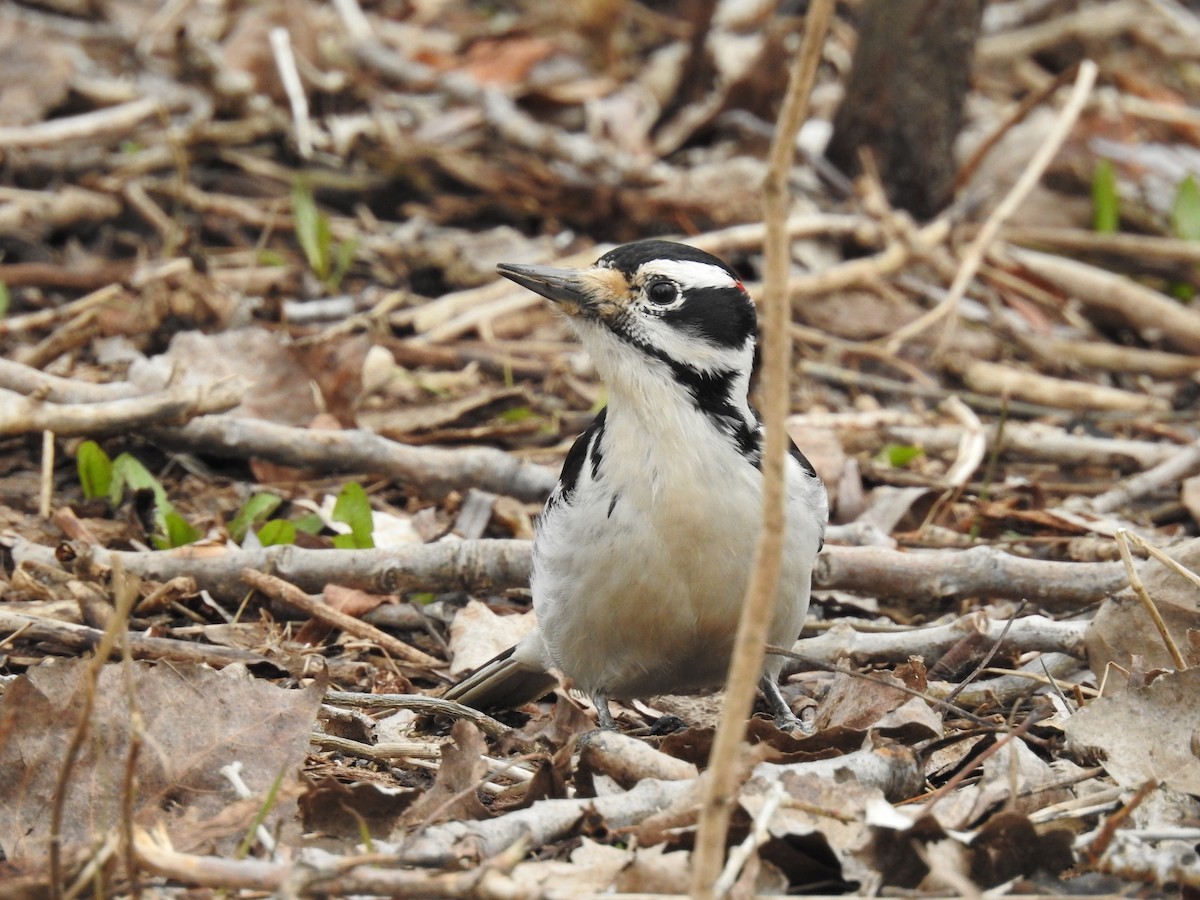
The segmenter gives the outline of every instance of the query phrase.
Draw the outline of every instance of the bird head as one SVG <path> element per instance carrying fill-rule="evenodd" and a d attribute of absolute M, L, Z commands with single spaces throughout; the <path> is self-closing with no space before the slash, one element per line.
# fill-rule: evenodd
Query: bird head
<path fill-rule="evenodd" d="M 634 362 L 679 380 L 690 372 L 702 375 L 748 373 L 753 363 L 756 317 L 753 303 L 737 275 L 720 259 L 690 246 L 661 240 L 649 240 L 623 245 L 603 255 L 592 267 L 573 269 L 511 264 L 498 265 L 500 274 L 552 301 L 567 317 L 592 356 L 601 375 L 611 384 L 622 378 L 621 369 Z"/>
<path fill-rule="evenodd" d="M 498 265 L 500 274 L 552 301 L 568 318 L 609 389 L 613 414 L 637 416 L 647 428 L 682 445 L 693 445 L 708 432 L 691 429 L 697 413 L 749 460 L 759 459 L 761 442 L 758 417 L 747 399 L 755 357 L 756 315 L 753 303 L 736 273 L 718 258 L 690 246 L 659 240 L 649 240 L 623 245 L 603 255 L 593 266 L 579 269 L 509 264 Z"/>

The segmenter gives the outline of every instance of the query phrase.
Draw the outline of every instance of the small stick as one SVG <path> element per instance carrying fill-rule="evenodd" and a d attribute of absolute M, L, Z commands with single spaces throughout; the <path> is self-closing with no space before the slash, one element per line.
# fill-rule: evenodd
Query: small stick
<path fill-rule="evenodd" d="M 1065 140 L 1087 101 L 1097 76 L 1098 68 L 1092 60 L 1083 60 L 1073 90 L 1052 131 L 1009 192 L 991 213 L 965 253 L 955 278 L 942 301 L 931 310 L 897 331 L 886 345 L 892 353 L 897 352 L 902 344 L 950 315 L 956 308 L 1002 226 L 1017 209 L 1037 183 Z M 939 342 L 939 349 L 945 349 L 952 332 L 952 318 L 945 329 Z"/>
<path fill-rule="evenodd" d="M 308 100 L 297 67 L 288 30 L 283 27 L 274 27 L 269 34 L 269 41 L 284 90 L 288 98 L 295 126 L 296 139 L 300 156 L 304 159 L 310 159 L 313 151 L 312 130 Z"/>
<path fill-rule="evenodd" d="M 311 597 L 303 591 L 282 579 L 247 568 L 241 571 L 241 581 L 268 595 L 354 636 L 374 643 L 391 655 L 414 665 L 430 668 L 442 668 L 444 663 L 363 621 L 333 608 Z"/>
<path fill-rule="evenodd" d="M 1179 562 L 1148 542 L 1139 535 L 1133 532 L 1126 532 L 1126 536 L 1136 545 L 1158 561 L 1190 581 L 1200 588 L 1200 575 L 1185 567 Z"/>
<path fill-rule="evenodd" d="M 691 896 L 697 900 L 711 900 L 717 896 L 717 881 L 723 868 L 728 827 L 744 757 L 740 750 L 764 659 L 766 635 L 782 565 L 786 452 L 788 439 L 784 421 L 787 415 L 791 309 L 787 286 L 790 265 L 786 223 L 789 200 L 788 179 L 795 150 L 795 138 L 807 109 L 833 7 L 833 0 L 816 0 L 807 10 L 802 47 L 795 60 L 769 154 L 768 173 L 763 186 L 763 206 L 767 229 L 765 251 L 763 410 L 766 442 L 763 457 L 763 511 L 755 561 L 735 638 L 723 712 L 712 745 L 692 860 Z"/>
<path fill-rule="evenodd" d="M 45 520 L 50 517 L 53 491 L 53 479 L 55 459 L 55 433 L 50 430 L 43 430 L 42 435 L 42 457 L 41 478 L 39 500 L 39 515 Z"/>
<path fill-rule="evenodd" d="M 498 738 L 509 734 L 514 730 L 480 711 L 446 699 L 432 697 L 422 694 L 374 694 L 329 690 L 326 694 L 325 701 L 330 704 L 357 708 L 380 709 L 405 709 L 424 715 L 446 716 L 469 721 L 489 737 Z"/>
<path fill-rule="evenodd" d="M 1177 670 L 1181 671 L 1189 667 L 1187 663 L 1166 626 L 1153 600 L 1146 589 L 1138 574 L 1129 549 L 1128 532 L 1123 528 L 1116 531 L 1116 540 L 1132 589 L 1142 603 L 1159 633 Z"/>
<path fill-rule="evenodd" d="M 1173 484 L 1200 471 L 1200 440 L 1180 447 L 1174 455 L 1153 467 L 1119 483 L 1110 490 L 1094 497 L 1086 505 L 1087 511 L 1097 514 L 1109 513 L 1138 497 L 1143 496 L 1167 484 Z"/>
<path fill-rule="evenodd" d="M 158 99 L 147 97 L 77 115 L 58 118 L 23 126 L 0 127 L 0 147 L 11 149 L 52 146 L 75 140 L 94 138 L 100 135 L 128 131 L 143 120 L 162 114 L 162 105 Z"/>

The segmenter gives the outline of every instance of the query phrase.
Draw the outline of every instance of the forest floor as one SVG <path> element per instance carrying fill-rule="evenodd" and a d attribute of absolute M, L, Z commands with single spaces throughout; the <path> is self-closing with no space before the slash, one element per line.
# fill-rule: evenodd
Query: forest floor
<path fill-rule="evenodd" d="M 596 732 L 589 703 L 567 691 L 495 719 L 438 699 L 445 688 L 530 629 L 528 581 L 532 525 L 571 443 L 604 403 L 604 388 L 564 324 L 539 297 L 495 275 L 496 263 L 585 265 L 621 241 L 672 236 L 721 256 L 760 294 L 764 235 L 759 192 L 775 117 L 804 21 L 792 4 L 721 3 L 703 28 L 681 14 L 687 3 L 377 3 L 24 0 L 0 5 L 0 897 L 170 895 L 570 897 L 685 893 L 720 695 L 614 704 L 619 732 Z M 861 3 L 842 4 L 829 35 L 792 179 L 792 433 L 830 488 L 833 521 L 815 573 L 813 604 L 784 691 L 817 734 L 785 734 L 760 713 L 752 720 L 720 888 L 737 894 L 1200 895 L 1200 300 L 1200 17 L 1176 0 L 990 2 L 975 57 L 955 204 L 930 223 L 891 209 L 870 177 L 851 185 L 817 161 L 849 69 Z"/>

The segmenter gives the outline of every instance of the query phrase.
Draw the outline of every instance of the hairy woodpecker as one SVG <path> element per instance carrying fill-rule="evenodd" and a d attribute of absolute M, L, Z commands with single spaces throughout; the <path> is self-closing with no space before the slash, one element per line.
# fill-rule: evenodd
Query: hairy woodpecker
<path fill-rule="evenodd" d="M 531 588 L 538 629 L 450 689 L 446 697 L 480 709 L 511 708 L 545 695 L 557 682 L 554 669 L 594 699 L 602 727 L 614 727 L 607 700 L 712 690 L 724 684 L 761 522 L 763 432 L 747 396 L 755 359 L 756 319 L 754 304 L 736 274 L 717 257 L 682 244 L 649 239 L 617 247 L 584 270 L 501 263 L 500 274 L 552 301 L 566 316 L 608 387 L 608 404 L 574 444 L 538 522 L 533 543 Z M 809 603 L 811 575 L 827 521 L 826 490 L 809 463 L 795 447 L 787 462 L 786 539 L 781 580 L 768 640 L 789 647 L 801 630 Z M 777 686 L 783 659 L 769 656 L 759 686 L 776 720 L 789 728 L 798 724 Z"/>

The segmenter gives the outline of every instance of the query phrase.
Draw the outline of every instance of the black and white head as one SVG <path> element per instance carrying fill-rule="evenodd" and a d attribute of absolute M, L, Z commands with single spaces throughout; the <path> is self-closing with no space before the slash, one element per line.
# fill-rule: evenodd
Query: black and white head
<path fill-rule="evenodd" d="M 606 253 L 591 267 L 577 270 L 501 263 L 499 273 L 549 299 L 565 313 L 609 387 L 614 403 L 642 408 L 648 416 L 669 415 L 673 404 L 685 404 L 705 414 L 716 428 L 733 438 L 743 452 L 754 456 L 759 446 L 758 419 L 746 400 L 755 356 L 756 317 L 754 305 L 736 273 L 718 258 L 689 246 L 658 239 L 626 244 Z"/>

